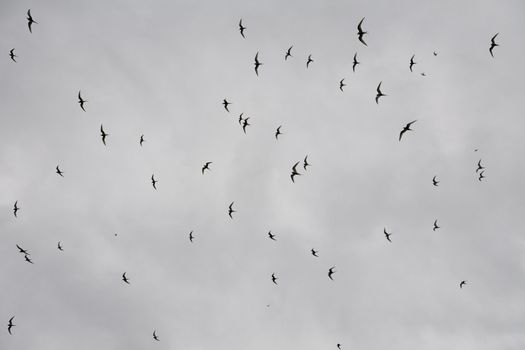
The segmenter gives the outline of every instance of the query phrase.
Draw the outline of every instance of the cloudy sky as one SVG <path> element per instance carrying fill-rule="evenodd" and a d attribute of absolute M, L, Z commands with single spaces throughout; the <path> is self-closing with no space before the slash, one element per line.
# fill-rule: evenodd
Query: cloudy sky
<path fill-rule="evenodd" d="M 524 1 L 342 1 L 281 0 L 257 1 L 139 1 L 1 0 L 1 5 L 0 166 L 0 348 L 8 350 L 105 349 L 335 349 L 338 342 L 344 349 L 523 349 L 525 345 L 525 240 L 522 227 L 525 129 L 522 89 L 525 22 Z M 307 155 L 311 166 L 291 183 L 290 168 Z M 367 48 L 357 40 L 357 24 L 362 17 Z M 237 121 L 240 112 L 251 119 L 245 135 Z M 29 34 L 25 14 L 29 7 L 37 23 Z M 407 122 L 418 120 L 399 143 L 398 134 Z M 381 80 L 385 97 L 375 104 L 376 86 Z M 28 249 L 33 265 L 26 262 L 15 245 Z M 497 33 L 499 46 L 489 55 L 490 38 Z M 257 78 L 252 66 L 256 52 L 262 64 Z M 87 102 L 83 113 L 76 100 L 79 89 Z M 100 140 L 100 124 L 109 135 L 106 148 Z M 478 160 L 486 167 L 483 182 L 478 181 Z M 244 40 L 237 29 L 240 18 L 247 27 Z M 233 220 L 226 215 L 231 201 L 237 211 Z M 11 337 L 5 328 L 13 315 L 15 325 Z M 355 52 L 361 64 L 352 73 L 352 59 Z M 417 63 L 412 74 L 407 66 L 413 54 Z M 21 208 L 16 219 L 11 211 L 16 200 Z M 211 170 L 202 176 L 201 167 L 210 160 Z M 293 44 L 292 57 L 284 61 L 285 50 Z M 392 233 L 392 244 L 383 236 L 383 227 Z M 225 97 L 232 103 L 227 113 L 221 103 Z M 280 124 L 283 133 L 276 142 L 273 134 Z M 150 184 L 152 172 L 158 181 L 156 192 Z M 333 265 L 336 271 L 332 282 L 326 274 Z M 338 82 L 345 77 L 346 88 L 341 93 Z M 54 173 L 57 165 L 65 172 L 63 178 Z M 437 218 L 441 228 L 433 233 L 432 226 Z M 278 277 L 278 287 L 271 282 L 272 272 Z M 8 57 L 14 47 L 17 64 Z M 431 185 L 434 175 L 440 182 L 438 188 Z M 142 133 L 146 141 L 141 149 L 138 142 Z M 318 259 L 310 254 L 312 247 L 319 251 Z M 126 271 L 130 286 L 120 279 Z M 308 54 L 315 61 L 306 69 Z M 267 239 L 270 229 L 278 241 Z M 151 339 L 155 329 L 161 342 Z M 65 251 L 55 248 L 60 240 Z M 187 239 L 193 229 L 194 243 Z"/>

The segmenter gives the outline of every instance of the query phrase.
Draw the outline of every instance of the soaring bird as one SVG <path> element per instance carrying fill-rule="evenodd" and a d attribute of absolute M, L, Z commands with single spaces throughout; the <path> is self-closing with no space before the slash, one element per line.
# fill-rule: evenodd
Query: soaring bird
<path fill-rule="evenodd" d="M 192 230 L 189 234 L 189 239 L 192 244 L 194 238 L 193 233 L 193 232 Z"/>
<path fill-rule="evenodd" d="M 483 178 L 485 178 L 484 174 L 484 170 L 482 170 L 479 174 L 479 178 L 477 179 L 481 182 Z"/>
<path fill-rule="evenodd" d="M 316 250 L 312 248 L 311 250 L 311 254 L 316 257 L 318 257 L 317 253 L 319 252 L 317 251 Z"/>
<path fill-rule="evenodd" d="M 353 67 L 353 71 L 355 74 L 355 67 L 359 64 L 361 63 L 358 61 L 357 60 L 357 51 L 354 55 L 353 60 L 353 64 L 352 69 Z"/>
<path fill-rule="evenodd" d="M 435 175 L 432 180 L 434 186 L 438 186 L 439 182 L 439 180 L 438 182 Z"/>
<path fill-rule="evenodd" d="M 11 336 L 12 334 L 11 329 L 13 328 L 11 327 L 17 326 L 11 322 L 13 321 L 13 320 L 15 316 L 14 316 L 10 318 L 8 324 L 8 331 Z"/>
<path fill-rule="evenodd" d="M 339 350 L 341 350 L 341 344 L 337 343 L 339 344 L 336 345 Z"/>
<path fill-rule="evenodd" d="M 380 82 L 376 89 L 377 93 L 375 99 L 377 105 L 379 101 L 379 98 L 383 96 L 387 96 L 387 95 L 382 93 L 381 88 L 382 82 Z"/>
<path fill-rule="evenodd" d="M 29 31 L 32 33 L 32 25 L 33 23 L 38 24 L 38 22 L 34 21 L 31 15 L 31 11 L 30 8 L 27 12 L 27 18 Z"/>
<path fill-rule="evenodd" d="M 464 288 L 462 287 L 468 283 L 466 282 L 468 281 L 465 280 L 461 281 L 459 285 L 461 289 L 462 288 Z"/>
<path fill-rule="evenodd" d="M 206 162 L 204 166 L 203 166 L 201 170 L 201 171 L 203 175 L 205 170 L 210 170 L 209 165 L 213 163 L 211 162 Z"/>
<path fill-rule="evenodd" d="M 308 57 L 306 64 L 307 69 L 308 68 L 310 63 L 314 61 L 313 60 L 311 57 L 311 53 Z"/>
<path fill-rule="evenodd" d="M 243 118 L 243 114 L 242 112 L 239 116 L 239 117 L 238 121 L 241 126 L 242 126 Z"/>
<path fill-rule="evenodd" d="M 63 248 L 60 241 L 57 243 L 57 249 L 61 251 L 63 251 Z"/>
<path fill-rule="evenodd" d="M 63 174 L 64 173 L 60 170 L 58 164 L 56 167 L 56 172 L 59 176 L 64 177 Z"/>
<path fill-rule="evenodd" d="M 434 222 L 433 232 L 434 231 L 435 231 L 441 227 L 439 226 L 438 226 L 437 222 L 437 218 Z"/>
<path fill-rule="evenodd" d="M 14 62 L 18 62 L 15 60 L 15 56 L 16 57 L 18 56 L 14 54 L 14 50 L 15 50 L 14 48 L 10 50 L 10 57 Z"/>
<path fill-rule="evenodd" d="M 20 209 L 17 204 L 18 202 L 17 200 L 14 204 L 13 211 L 15 217 L 17 217 L 17 213 L 19 209 L 20 211 Z"/>
<path fill-rule="evenodd" d="M 414 130 L 410 128 L 412 124 L 416 122 L 418 120 L 414 120 L 414 121 L 407 123 L 403 128 L 399 135 L 399 141 L 401 141 L 401 139 L 404 133 L 408 131 L 412 131 Z"/>
<path fill-rule="evenodd" d="M 357 33 L 359 41 L 361 41 L 366 47 L 367 45 L 363 38 L 364 35 L 368 33 L 367 32 L 362 30 L 362 24 L 365 18 L 363 17 L 359 23 L 357 27 L 358 31 L 358 33 Z"/>
<path fill-rule="evenodd" d="M 157 190 L 156 185 L 156 184 L 158 181 L 159 180 L 155 180 L 154 175 L 153 173 L 151 177 L 151 182 L 154 189 Z"/>
<path fill-rule="evenodd" d="M 101 133 L 102 141 L 105 146 L 106 146 L 106 137 L 110 134 L 105 133 L 104 128 L 103 130 L 103 126 L 102 123 L 100 129 Z"/>
<path fill-rule="evenodd" d="M 309 155 L 306 155 L 303 161 L 303 166 L 304 170 L 307 170 L 307 167 L 310 166 L 310 165 L 307 160 L 308 156 Z"/>
<path fill-rule="evenodd" d="M 390 238 L 390 237 L 392 234 L 393 233 L 388 233 L 386 230 L 386 228 L 384 228 L 384 234 L 386 238 L 389 242 L 392 242 Z"/>
<path fill-rule="evenodd" d="M 282 126 L 281 124 L 276 130 L 275 135 L 276 140 L 278 140 L 278 136 L 282 134 L 282 132 L 280 130 Z"/>
<path fill-rule="evenodd" d="M 291 51 L 293 47 L 293 45 L 289 47 L 285 54 L 285 60 L 289 59 L 287 58 L 289 57 L 293 57 L 291 53 Z"/>
<path fill-rule="evenodd" d="M 139 144 L 141 146 L 142 148 L 142 146 L 145 141 L 143 133 L 140 137 Z"/>
<path fill-rule="evenodd" d="M 258 76 L 258 71 L 259 67 L 264 63 L 261 63 L 258 59 L 258 52 L 257 52 L 255 57 L 254 60 L 255 71 L 257 76 Z"/>
<path fill-rule="evenodd" d="M 293 165 L 292 169 L 291 178 L 293 183 L 294 181 L 294 177 L 297 175 L 301 175 L 301 174 L 297 172 L 296 168 L 299 163 L 300 162 L 298 162 Z"/>
<path fill-rule="evenodd" d="M 24 257 L 26 262 L 33 264 L 32 260 L 30 259 L 28 255 L 24 255 L 26 256 Z"/>
<path fill-rule="evenodd" d="M 26 251 L 28 250 L 24 249 L 17 244 L 16 247 L 18 248 L 19 252 L 25 255 L 31 255 Z"/>
<path fill-rule="evenodd" d="M 223 99 L 223 103 L 222 103 L 223 105 L 227 112 L 228 111 L 229 113 L 228 105 L 232 104 L 225 99 Z"/>
<path fill-rule="evenodd" d="M 245 28 L 242 24 L 242 19 L 240 19 L 239 24 L 239 28 L 240 34 L 241 34 L 243 38 L 245 38 L 244 31 L 244 30 L 248 28 L 246 26 Z"/>
<path fill-rule="evenodd" d="M 271 278 L 273 283 L 277 285 L 277 284 L 276 280 L 279 279 L 274 275 L 276 274 L 272 273 Z"/>
<path fill-rule="evenodd" d="M 491 39 L 491 44 L 489 50 L 489 51 L 492 57 L 494 57 L 493 54 L 493 49 L 497 46 L 499 46 L 500 45 L 495 42 L 495 38 L 497 37 L 499 33 L 496 33 Z"/>
<path fill-rule="evenodd" d="M 481 158 L 478 162 L 477 166 L 476 173 L 478 173 L 478 171 L 485 169 L 485 167 L 481 165 Z"/>
<path fill-rule="evenodd" d="M 343 93 L 343 87 L 347 85 L 345 84 L 344 83 L 344 79 L 345 81 L 344 77 L 341 81 L 340 79 L 339 86 L 340 89 Z"/>
<path fill-rule="evenodd" d="M 84 106 L 84 102 L 85 103 L 89 101 L 82 99 L 81 95 L 81 91 L 79 89 L 78 96 L 78 102 L 82 110 L 85 112 Z"/>
<path fill-rule="evenodd" d="M 126 272 L 124 272 L 122 276 L 122 280 L 127 284 L 131 284 L 129 282 L 129 280 L 126 275 Z"/>
<path fill-rule="evenodd" d="M 337 271 L 333 270 L 335 269 L 335 266 L 334 266 L 330 268 L 328 272 L 328 277 L 332 280 L 333 280 L 332 275 Z"/>
<path fill-rule="evenodd" d="M 435 50 L 433 53 L 434 56 L 437 56 L 437 52 Z"/>
<path fill-rule="evenodd" d="M 272 241 L 276 241 L 275 236 L 276 238 L 276 235 L 271 233 L 271 231 L 269 231 L 268 234 L 269 239 L 274 240 Z"/>
<path fill-rule="evenodd" d="M 414 60 L 415 55 L 412 55 L 411 60 L 410 58 L 410 63 L 409 67 L 411 72 L 413 71 L 413 67 L 416 63 L 417 64 Z"/>
<path fill-rule="evenodd" d="M 232 213 L 236 212 L 233 208 L 233 206 L 234 202 L 231 202 L 229 206 L 228 215 L 229 215 L 232 220 L 233 218 Z"/>
<path fill-rule="evenodd" d="M 250 117 L 248 117 L 244 119 L 242 127 L 243 129 L 243 131 L 246 135 L 246 127 L 252 125 L 248 123 L 248 119 L 249 121 Z"/>
<path fill-rule="evenodd" d="M 153 333 L 153 339 L 157 341 L 159 341 L 159 339 L 156 333 L 156 330 L 154 330 Z"/>

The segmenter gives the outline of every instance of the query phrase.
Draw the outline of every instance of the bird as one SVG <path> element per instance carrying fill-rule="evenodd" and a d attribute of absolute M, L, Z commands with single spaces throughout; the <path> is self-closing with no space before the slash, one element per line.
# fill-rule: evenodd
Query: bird
<path fill-rule="evenodd" d="M 303 161 L 303 166 L 304 170 L 307 170 L 307 167 L 310 166 L 310 165 L 307 160 L 308 156 L 309 155 L 306 155 Z"/>
<path fill-rule="evenodd" d="M 484 170 L 482 170 L 479 174 L 479 178 L 477 179 L 481 182 L 483 178 L 485 178 L 484 174 Z"/>
<path fill-rule="evenodd" d="M 17 217 L 17 213 L 20 209 L 20 206 L 19 208 L 17 204 L 18 202 L 19 201 L 15 201 L 13 209 L 14 216 Z"/>
<path fill-rule="evenodd" d="M 393 233 L 388 233 L 386 230 L 386 228 L 384 228 L 384 234 L 386 238 L 389 242 L 392 242 L 390 238 L 390 237 L 392 234 Z"/>
<path fill-rule="evenodd" d="M 387 96 L 387 95 L 382 93 L 381 88 L 382 82 L 380 82 L 376 89 L 377 93 L 375 99 L 377 105 L 379 101 L 379 98 L 383 96 Z"/>
<path fill-rule="evenodd" d="M 11 336 L 12 334 L 11 329 L 13 328 L 11 327 L 17 326 L 11 322 L 13 321 L 13 320 L 15 316 L 14 316 L 10 318 L 8 324 L 8 331 Z"/>
<path fill-rule="evenodd" d="M 496 33 L 491 39 L 491 44 L 489 50 L 489 51 L 492 57 L 494 57 L 493 54 L 493 49 L 497 46 L 499 46 L 500 45 L 495 42 L 495 38 L 497 37 L 499 33 Z"/>
<path fill-rule="evenodd" d="M 201 170 L 201 171 L 203 175 L 205 170 L 210 170 L 209 165 L 213 163 L 211 162 L 206 162 L 204 166 L 203 166 Z"/>
<path fill-rule="evenodd" d="M 223 99 L 223 105 L 227 112 L 228 111 L 229 113 L 228 105 L 232 104 L 225 99 Z"/>
<path fill-rule="evenodd" d="M 126 272 L 124 272 L 122 276 L 122 280 L 127 284 L 131 284 L 129 282 L 129 280 L 126 275 Z"/>
<path fill-rule="evenodd" d="M 340 80 L 339 84 L 339 88 L 343 93 L 343 87 L 347 85 L 345 83 L 344 85 L 344 80 L 346 79 L 342 78 L 344 79 Z"/>
<path fill-rule="evenodd" d="M 192 230 L 189 234 L 189 239 L 192 244 L 194 238 L 193 233 L 193 232 Z"/>
<path fill-rule="evenodd" d="M 156 333 L 156 330 L 154 330 L 153 333 L 153 339 L 157 341 L 159 341 L 159 339 Z"/>
<path fill-rule="evenodd" d="M 239 116 L 239 117 L 238 121 L 241 126 L 242 126 L 243 117 L 243 113 L 242 112 Z"/>
<path fill-rule="evenodd" d="M 59 176 L 64 177 L 63 172 L 60 170 L 58 164 L 56 167 L 56 172 Z"/>
<path fill-rule="evenodd" d="M 300 162 L 298 162 L 293 165 L 292 169 L 291 178 L 293 183 L 294 181 L 294 177 L 297 175 L 301 175 L 301 174 L 297 172 L 296 168 L 299 163 Z"/>
<path fill-rule="evenodd" d="M 353 64 L 352 69 L 353 67 L 353 71 L 355 74 L 355 67 L 359 64 L 361 63 L 358 61 L 357 60 L 357 51 L 354 55 L 353 60 Z"/>
<path fill-rule="evenodd" d="M 100 129 L 101 133 L 102 141 L 105 146 L 106 146 L 106 137 L 110 134 L 105 133 L 104 128 L 103 130 L 103 126 L 102 123 Z"/>
<path fill-rule="evenodd" d="M 156 185 L 156 183 L 159 181 L 154 179 L 154 174 L 152 174 L 151 179 L 152 185 L 155 190 L 157 190 Z"/>
<path fill-rule="evenodd" d="M 308 68 L 310 63 L 314 61 L 313 60 L 311 57 L 311 53 L 308 57 L 306 65 L 307 69 Z"/>
<path fill-rule="evenodd" d="M 79 89 L 78 96 L 78 102 L 81 108 L 85 113 L 86 110 L 84 108 L 84 103 L 89 102 L 86 100 L 82 99 L 81 95 L 81 91 Z"/>
<path fill-rule="evenodd" d="M 437 52 L 435 50 L 433 53 L 434 56 L 437 56 Z"/>
<path fill-rule="evenodd" d="M 357 27 L 358 31 L 358 33 L 357 33 L 359 41 L 365 45 L 366 47 L 367 45 L 363 38 L 364 35 L 368 33 L 367 32 L 362 30 L 362 24 L 365 18 L 363 17 L 359 23 Z"/>
<path fill-rule="evenodd" d="M 434 222 L 433 232 L 434 231 L 435 231 L 441 227 L 437 225 L 437 218 Z"/>
<path fill-rule="evenodd" d="M 248 117 L 244 119 L 242 127 L 243 129 L 243 131 L 246 135 L 246 127 L 252 125 L 248 123 L 248 119 L 249 121 L 250 117 Z"/>
<path fill-rule="evenodd" d="M 27 251 L 27 250 L 22 248 L 17 244 L 16 246 L 19 250 L 19 252 L 26 255 L 30 255 Z"/>
<path fill-rule="evenodd" d="M 257 76 L 258 76 L 258 71 L 259 67 L 264 63 L 261 63 L 258 59 L 258 52 L 257 52 L 255 57 L 254 60 L 255 71 Z"/>
<path fill-rule="evenodd" d="M 468 283 L 466 282 L 468 281 L 465 280 L 461 281 L 459 285 L 461 289 L 462 288 L 464 288 L 462 287 Z"/>
<path fill-rule="evenodd" d="M 32 25 L 33 23 L 38 24 L 38 22 L 34 21 L 31 14 L 31 10 L 29 9 L 27 12 L 28 27 L 30 32 L 32 33 Z"/>
<path fill-rule="evenodd" d="M 276 140 L 278 140 L 278 136 L 282 134 L 282 132 L 280 130 L 282 126 L 281 124 L 276 130 L 275 135 Z"/>
<path fill-rule="evenodd" d="M 276 280 L 278 279 L 275 275 L 275 273 L 272 273 L 271 278 L 273 283 L 277 285 L 277 284 Z"/>
<path fill-rule="evenodd" d="M 328 272 L 328 277 L 332 280 L 333 280 L 332 275 L 337 271 L 334 271 L 335 267 L 336 266 L 334 266 L 330 268 Z"/>
<path fill-rule="evenodd" d="M 15 60 L 15 56 L 16 57 L 18 56 L 14 54 L 14 50 L 15 50 L 14 48 L 10 50 L 10 57 L 14 62 L 18 62 Z"/>
<path fill-rule="evenodd" d="M 245 29 L 246 31 L 247 27 L 244 27 L 242 24 L 242 19 L 240 19 L 239 24 L 239 28 L 240 34 L 241 34 L 243 38 L 245 38 L 244 31 Z"/>
<path fill-rule="evenodd" d="M 435 175 L 432 180 L 434 186 L 438 186 L 439 182 L 439 180 L 438 182 Z"/>
<path fill-rule="evenodd" d="M 421 72 L 420 75 L 422 76 L 426 76 L 426 73 L 425 72 Z"/>
<path fill-rule="evenodd" d="M 341 350 L 341 344 L 338 343 L 337 346 L 338 349 Z"/>
<path fill-rule="evenodd" d="M 63 248 L 60 241 L 57 243 L 57 249 L 61 251 L 63 251 Z"/>
<path fill-rule="evenodd" d="M 233 206 L 234 202 L 231 202 L 229 206 L 228 215 L 229 215 L 232 220 L 233 218 L 232 213 L 236 212 L 233 208 Z"/>
<path fill-rule="evenodd" d="M 412 131 L 414 130 L 410 128 L 412 124 L 416 122 L 418 120 L 414 120 L 414 121 L 407 123 L 403 128 L 399 135 L 399 141 L 401 141 L 401 139 L 404 133 L 408 131 Z"/>
<path fill-rule="evenodd" d="M 409 67 L 411 72 L 413 71 L 413 66 L 418 63 L 414 62 L 414 59 L 415 55 L 412 55 L 411 60 L 410 58 L 410 63 Z"/>
<path fill-rule="evenodd" d="M 141 146 L 142 148 L 142 146 L 145 141 L 143 133 L 140 137 L 139 144 Z"/>
<path fill-rule="evenodd" d="M 311 254 L 316 257 L 318 257 L 317 253 L 319 252 L 317 251 L 316 250 L 312 248 L 311 250 Z"/>
<path fill-rule="evenodd" d="M 478 173 L 478 171 L 485 169 L 485 167 L 481 165 L 481 158 L 478 162 L 477 166 L 476 173 Z"/>
<path fill-rule="evenodd" d="M 24 257 L 26 262 L 33 264 L 32 260 L 27 256 L 29 255 L 25 255 L 25 257 Z"/>
<path fill-rule="evenodd" d="M 293 57 L 291 53 L 291 51 L 293 47 L 293 45 L 289 47 L 285 54 L 285 62 L 288 58 L 289 57 Z"/>
<path fill-rule="evenodd" d="M 271 240 L 276 241 L 275 237 L 276 235 L 271 233 L 271 231 L 269 231 L 268 234 L 268 236 Z"/>

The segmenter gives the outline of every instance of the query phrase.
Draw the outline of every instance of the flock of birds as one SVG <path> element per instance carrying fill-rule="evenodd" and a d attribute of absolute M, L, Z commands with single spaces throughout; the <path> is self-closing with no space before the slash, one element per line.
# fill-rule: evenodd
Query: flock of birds
<path fill-rule="evenodd" d="M 364 18 L 357 24 L 357 35 L 358 39 L 363 45 L 368 46 L 364 38 L 367 32 L 362 29 Z M 403 136 L 409 131 L 413 131 L 412 126 L 418 120 L 413 120 L 405 125 L 399 133 L 399 141 L 401 141 Z M 476 173 L 480 182 L 485 178 L 484 174 L 485 168 L 482 164 L 481 158 L 477 164 Z M 292 182 L 295 182 L 295 177 L 302 175 L 297 169 L 301 162 L 299 161 L 292 166 L 290 177 Z M 259 76 L 259 70 L 263 64 L 259 58 L 259 52 L 257 52 L 254 59 L 254 69 L 257 76 Z M 242 112 L 238 120 L 245 134 L 247 127 L 251 125 L 248 121 L 249 117 L 244 118 Z M 28 28 L 31 33 L 33 24 L 39 24 L 33 18 L 31 14 L 31 10 L 27 10 L 27 22 Z M 494 48 L 500 45 L 494 42 L 499 33 L 497 33 L 490 39 L 489 53 L 494 58 Z M 20 253 L 23 254 L 26 262 L 33 264 L 28 251 L 17 244 L 16 246 Z M 375 101 L 378 105 L 381 97 L 388 96 L 381 91 L 382 82 L 379 82 L 376 91 Z M 81 109 L 86 112 L 85 106 L 88 101 L 83 98 L 80 90 L 78 93 L 78 103 Z M 104 129 L 103 125 L 100 125 L 100 134 L 102 142 L 106 147 L 106 140 L 109 135 Z M 238 23 L 240 34 L 243 38 L 246 38 L 245 33 L 247 29 L 243 24 L 242 18 Z M 233 215 L 236 211 L 233 207 L 235 202 L 230 202 L 227 213 L 231 220 L 235 217 Z M 15 315 L 8 320 L 7 330 L 9 334 L 13 334 L 11 329 L 16 326 L 13 322 Z M 333 275 L 337 272 L 334 265 L 328 269 L 327 275 L 330 280 L 334 280 Z M 362 63 L 357 60 L 357 51 L 353 57 L 352 69 L 354 73 L 357 66 Z M 292 54 L 293 45 L 285 51 L 284 61 L 294 56 Z M 204 176 L 206 170 L 211 171 L 210 165 L 214 163 L 210 161 L 203 165 L 201 172 Z M 14 217 L 16 217 L 21 208 L 18 204 L 18 200 L 14 202 L 13 211 Z M 417 64 L 414 60 L 415 55 L 412 55 L 409 62 L 409 69 L 413 73 L 413 66 Z M 228 107 L 231 103 L 227 99 L 223 99 L 222 105 L 227 112 L 231 112 Z M 276 130 L 274 136 L 277 141 L 283 133 L 281 130 L 282 124 Z M 391 235 L 385 227 L 383 232 L 385 237 L 388 242 L 392 242 Z M 303 170 L 307 171 L 308 164 L 308 155 L 306 155 L 302 163 Z M 158 181 L 152 173 L 151 178 L 152 187 L 156 190 Z M 306 61 L 306 69 L 314 62 L 311 54 L 309 54 Z M 15 48 L 10 50 L 9 55 L 12 61 L 16 62 Z M 122 281 L 129 285 L 130 281 L 125 271 L 122 275 Z M 343 92 L 346 85 L 343 78 L 339 83 L 339 89 Z M 271 273 L 271 280 L 276 286 L 278 278 L 275 273 Z M 59 176 L 64 177 L 64 173 L 57 164 L 56 172 Z M 433 232 L 441 228 L 438 225 L 438 220 L 436 219 L 433 225 Z M 435 175 L 432 180 L 432 184 L 437 187 L 440 183 Z M 276 235 L 269 231 L 268 234 L 269 239 L 276 241 Z M 310 252 L 312 256 L 317 257 L 319 251 L 312 248 Z M 160 341 L 155 329 L 152 334 L 154 341 Z M 461 280 L 458 287 L 462 288 L 467 284 L 467 280 Z M 140 148 L 146 140 L 142 134 L 139 140 Z M 60 240 L 57 244 L 57 250 L 64 251 Z M 194 237 L 193 230 L 189 234 L 189 239 L 192 244 Z M 341 345 L 339 342 L 336 347 L 341 350 Z M 437 56 L 437 52 L 433 52 L 433 56 Z"/>

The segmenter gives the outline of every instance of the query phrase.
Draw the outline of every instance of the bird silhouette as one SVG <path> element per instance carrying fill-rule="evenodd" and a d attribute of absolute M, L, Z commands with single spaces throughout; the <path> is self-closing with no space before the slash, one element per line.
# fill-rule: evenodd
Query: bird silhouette
<path fill-rule="evenodd" d="M 357 51 L 354 55 L 353 60 L 353 64 L 352 68 L 354 73 L 355 73 L 355 69 L 358 64 L 360 64 L 360 63 L 357 59 Z"/>
<path fill-rule="evenodd" d="M 14 54 L 14 50 L 15 50 L 14 48 L 10 50 L 10 57 L 14 62 L 18 62 L 15 60 L 15 57 L 19 57 L 18 56 Z"/>
<path fill-rule="evenodd" d="M 334 266 L 330 268 L 328 272 L 328 277 L 332 280 L 333 280 L 332 275 L 337 272 L 333 269 L 335 269 L 335 266 Z"/>
<path fill-rule="evenodd" d="M 380 82 L 376 89 L 377 93 L 375 99 L 377 105 L 379 102 L 379 98 L 383 96 L 387 96 L 387 95 L 382 93 L 381 88 L 382 82 Z"/>
<path fill-rule="evenodd" d="M 495 38 L 497 37 L 499 33 L 496 33 L 491 39 L 491 44 L 489 50 L 490 53 L 492 57 L 494 57 L 493 54 L 493 49 L 496 47 L 500 45 L 495 42 Z"/>
<path fill-rule="evenodd" d="M 308 68 L 310 63 L 314 61 L 311 57 L 311 53 L 308 57 L 306 64 L 307 69 Z"/>
<path fill-rule="evenodd" d="M 433 232 L 434 231 L 435 231 L 441 227 L 439 226 L 438 226 L 437 222 L 437 218 L 434 222 Z"/>
<path fill-rule="evenodd" d="M 411 72 L 413 71 L 413 67 L 416 63 L 417 64 L 414 60 L 415 55 L 412 55 L 411 60 L 410 58 L 410 63 L 409 67 Z"/>
<path fill-rule="evenodd" d="M 317 253 L 319 252 L 317 251 L 316 250 L 312 248 L 311 250 L 311 254 L 316 257 L 318 257 Z"/>
<path fill-rule="evenodd" d="M 341 344 L 338 343 L 337 346 L 338 349 L 341 350 Z"/>
<path fill-rule="evenodd" d="M 307 159 L 308 157 L 308 155 L 306 155 L 303 161 L 303 167 L 306 172 L 308 166 L 310 166 L 310 164 L 309 164 Z"/>
<path fill-rule="evenodd" d="M 240 34 L 241 34 L 243 38 L 245 38 L 244 31 L 245 29 L 246 31 L 247 27 L 244 27 L 242 24 L 242 19 L 240 19 L 239 24 L 239 28 Z"/>
<path fill-rule="evenodd" d="M 236 212 L 233 208 L 233 206 L 234 202 L 231 202 L 229 206 L 228 215 L 229 215 L 232 220 L 233 218 L 232 213 Z"/>
<path fill-rule="evenodd" d="M 201 171 L 203 175 L 205 170 L 210 170 L 209 165 L 213 163 L 211 162 L 206 162 L 204 166 L 203 166 L 201 170 Z"/>
<path fill-rule="evenodd" d="M 26 262 L 33 264 L 33 261 L 28 257 L 30 256 L 26 255 L 24 257 Z"/>
<path fill-rule="evenodd" d="M 102 123 L 100 129 L 101 133 L 102 141 L 105 146 L 106 146 L 106 138 L 109 134 L 106 133 L 103 128 L 103 127 Z"/>
<path fill-rule="evenodd" d="M 433 53 L 434 56 L 437 56 L 437 52 L 435 50 Z"/>
<path fill-rule="evenodd" d="M 258 52 L 257 52 L 255 57 L 254 60 L 255 71 L 257 76 L 258 76 L 258 71 L 259 67 L 264 63 L 261 63 L 258 59 Z"/>
<path fill-rule="evenodd" d="M 78 102 L 79 104 L 81 109 L 85 112 L 86 112 L 85 107 L 84 109 L 84 104 L 89 101 L 82 99 L 81 95 L 81 91 L 79 89 L 78 96 Z"/>
<path fill-rule="evenodd" d="M 291 176 L 292 182 L 296 182 L 294 180 L 294 178 L 296 175 L 301 175 L 301 174 L 297 172 L 296 168 L 299 163 L 300 162 L 298 162 L 293 165 L 292 170 Z"/>
<path fill-rule="evenodd" d="M 12 330 L 11 332 L 12 327 L 13 327 L 17 326 L 12 322 L 15 316 L 14 316 L 10 318 L 8 324 L 8 332 L 11 336 L 12 334 Z"/>
<path fill-rule="evenodd" d="M 368 33 L 367 32 L 362 30 L 362 24 L 365 18 L 363 17 L 359 23 L 357 27 L 358 31 L 358 33 L 357 33 L 359 41 L 365 45 L 366 47 L 367 45 L 368 44 L 364 41 L 363 36 Z"/>
<path fill-rule="evenodd" d="M 484 170 L 482 170 L 479 174 L 479 178 L 477 179 L 481 182 L 483 178 L 485 178 L 484 174 Z"/>
<path fill-rule="evenodd" d="M 478 162 L 476 172 L 477 173 L 481 170 L 485 169 L 485 167 L 481 165 L 481 160 L 482 162 L 481 158 Z"/>
<path fill-rule="evenodd" d="M 58 164 L 56 167 L 56 172 L 59 176 L 64 177 L 63 172 L 60 170 Z"/>
<path fill-rule="evenodd" d="M 401 141 L 401 139 L 404 133 L 408 131 L 412 131 L 414 130 L 410 128 L 412 124 L 416 122 L 418 120 L 414 120 L 414 121 L 407 123 L 403 128 L 399 135 L 399 141 Z"/>
<path fill-rule="evenodd" d="M 20 209 L 20 207 L 18 207 L 18 202 L 17 200 L 14 204 L 13 211 L 15 217 L 17 217 L 17 213 Z"/>
<path fill-rule="evenodd" d="M 143 133 L 140 137 L 139 144 L 142 148 L 144 142 L 145 142 L 144 136 Z"/>
<path fill-rule="evenodd" d="M 154 175 L 153 173 L 151 177 L 151 182 L 154 189 L 157 190 L 156 185 L 156 184 L 158 181 L 159 180 L 155 180 Z"/>
<path fill-rule="evenodd" d="M 153 339 L 157 341 L 159 341 L 159 339 L 156 333 L 156 330 L 154 330 L 153 333 Z"/>
<path fill-rule="evenodd" d="M 268 233 L 269 240 L 270 239 L 274 241 L 276 241 L 275 237 L 277 236 L 273 234 L 272 234 L 270 230 Z"/>
<path fill-rule="evenodd" d="M 16 247 L 18 248 L 19 252 L 25 255 L 31 255 L 26 251 L 28 250 L 24 249 L 17 244 Z"/>
<path fill-rule="evenodd" d="M 189 234 L 189 239 L 192 244 L 194 238 L 193 233 L 193 232 L 192 230 Z"/>
<path fill-rule="evenodd" d="M 339 84 L 339 88 L 343 93 L 343 87 L 347 85 L 345 84 L 344 83 L 345 78 L 344 80 L 344 78 L 340 80 Z"/>
<path fill-rule="evenodd" d="M 459 285 L 461 289 L 462 288 L 464 288 L 462 287 L 468 283 L 466 282 L 468 281 L 465 280 L 461 281 Z"/>
<path fill-rule="evenodd" d="M 252 125 L 248 123 L 248 119 L 249 121 L 250 117 L 248 117 L 244 119 L 242 127 L 243 129 L 243 131 L 246 135 L 246 127 Z"/>
<path fill-rule="evenodd" d="M 384 228 L 384 234 L 386 238 L 389 242 L 392 242 L 390 238 L 390 237 L 392 234 L 393 233 L 388 233 L 386 230 L 386 228 Z"/>
<path fill-rule="evenodd" d="M 125 271 L 122 275 L 122 279 L 126 284 L 130 284 L 129 281 L 129 280 L 126 275 L 126 273 Z"/>
<path fill-rule="evenodd" d="M 291 51 L 293 47 L 293 45 L 289 47 L 285 54 L 285 62 L 289 57 L 293 57 L 291 53 Z"/>
<path fill-rule="evenodd" d="M 434 186 L 438 186 L 439 182 L 439 180 L 438 182 L 435 175 L 432 180 Z"/>
<path fill-rule="evenodd" d="M 272 273 L 271 277 L 272 281 L 276 286 L 277 284 L 277 282 L 276 282 L 278 278 L 276 277 L 274 273 Z"/>
<path fill-rule="evenodd" d="M 228 111 L 229 113 L 228 105 L 232 104 L 225 99 L 223 99 L 223 103 L 222 103 L 223 105 L 227 112 Z"/>
<path fill-rule="evenodd" d="M 278 136 L 282 134 L 282 132 L 280 130 L 282 126 L 281 124 L 276 130 L 275 135 L 276 140 L 278 140 Z"/>
<path fill-rule="evenodd" d="M 63 248 L 60 241 L 57 243 L 57 249 L 61 251 L 63 251 Z"/>
<path fill-rule="evenodd" d="M 31 10 L 29 9 L 27 12 L 27 18 L 29 31 L 32 33 L 32 25 L 34 24 L 38 24 L 38 22 L 34 21 L 31 14 Z"/>

